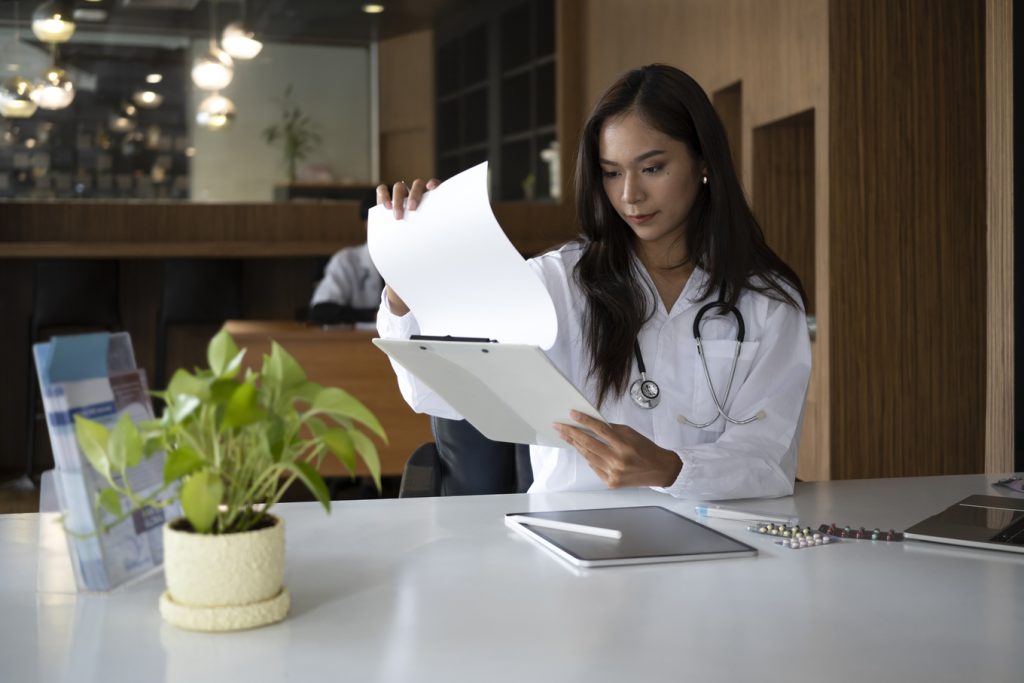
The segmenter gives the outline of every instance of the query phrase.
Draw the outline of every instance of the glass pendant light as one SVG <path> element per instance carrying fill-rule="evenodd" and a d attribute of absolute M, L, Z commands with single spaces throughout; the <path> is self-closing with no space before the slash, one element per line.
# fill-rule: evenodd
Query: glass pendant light
<path fill-rule="evenodd" d="M 34 114 L 38 106 L 32 99 L 30 95 L 35 87 L 31 82 L 21 76 L 15 75 L 5 80 L 0 87 L 0 115 L 6 118 L 28 118 Z"/>
<path fill-rule="evenodd" d="M 71 8 L 67 3 L 56 0 L 49 0 L 38 7 L 33 14 L 32 23 L 32 31 L 40 41 L 46 43 L 62 43 L 68 41 L 75 32 L 76 25 L 72 18 Z"/>
<path fill-rule="evenodd" d="M 15 63 L 8 67 L 16 72 L 4 81 L 0 86 L 0 115 L 6 118 L 29 118 L 36 112 L 38 105 L 31 99 L 31 94 L 36 85 L 16 73 L 20 66 Z M 14 32 L 12 53 L 16 60 L 20 47 L 19 2 L 14 2 Z"/>
<path fill-rule="evenodd" d="M 57 110 L 65 108 L 73 102 L 75 95 L 74 86 L 64 69 L 54 66 L 48 69 L 43 75 L 41 84 L 31 91 L 30 96 L 39 107 L 49 110 Z"/>
<path fill-rule="evenodd" d="M 227 86 L 233 78 L 233 61 L 230 55 L 217 46 L 215 35 L 215 0 L 209 0 L 210 47 L 209 53 L 198 57 L 194 60 L 191 75 L 194 84 L 199 88 L 205 90 L 217 91 Z"/>
<path fill-rule="evenodd" d="M 211 43 L 210 52 L 195 59 L 191 73 L 194 84 L 200 89 L 216 91 L 224 88 L 230 83 L 233 77 L 233 60 L 228 54 Z"/>
<path fill-rule="evenodd" d="M 207 97 L 199 104 L 196 119 L 197 124 L 210 131 L 220 131 L 229 126 L 235 117 L 236 111 L 234 103 L 229 99 L 215 92 Z"/>
<path fill-rule="evenodd" d="M 235 59 L 250 60 L 256 57 L 262 49 L 263 43 L 255 38 L 253 32 L 247 29 L 240 20 L 227 25 L 222 34 L 221 45 L 226 52 Z"/>
<path fill-rule="evenodd" d="M 158 108 L 164 100 L 164 96 L 155 90 L 143 88 L 135 91 L 132 95 L 133 102 L 140 107 L 148 109 Z"/>

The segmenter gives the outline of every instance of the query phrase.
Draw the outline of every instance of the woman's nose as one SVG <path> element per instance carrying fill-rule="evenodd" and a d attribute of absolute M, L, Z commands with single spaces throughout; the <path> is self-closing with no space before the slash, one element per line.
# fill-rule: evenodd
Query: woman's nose
<path fill-rule="evenodd" d="M 622 201 L 627 204 L 635 204 L 643 200 L 644 196 L 641 185 L 638 178 L 631 173 L 627 173 L 624 177 L 622 192 Z"/>

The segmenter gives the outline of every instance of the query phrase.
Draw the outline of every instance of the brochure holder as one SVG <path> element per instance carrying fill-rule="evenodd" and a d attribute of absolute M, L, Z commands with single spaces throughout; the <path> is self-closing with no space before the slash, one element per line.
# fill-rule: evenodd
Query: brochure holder
<path fill-rule="evenodd" d="M 54 541 L 60 529 L 65 536 L 75 586 L 81 591 L 107 591 L 143 576 L 160 567 L 163 559 L 162 528 L 165 519 L 180 515 L 179 505 L 138 510 L 116 524 L 116 517 L 94 505 L 97 495 L 107 485 L 88 463 L 75 438 L 74 419 L 79 414 L 111 427 L 126 413 L 136 422 L 154 417 L 144 372 L 136 367 L 130 338 L 127 333 L 101 333 L 54 338 L 50 341 L 32 346 L 56 468 L 45 478 L 41 498 L 40 563 L 37 587 L 44 592 L 63 592 L 69 583 L 56 566 L 62 561 Z M 163 483 L 164 454 L 158 452 L 127 472 L 134 489 L 145 495 L 159 490 Z M 51 499 L 56 498 L 60 524 L 55 523 Z"/>

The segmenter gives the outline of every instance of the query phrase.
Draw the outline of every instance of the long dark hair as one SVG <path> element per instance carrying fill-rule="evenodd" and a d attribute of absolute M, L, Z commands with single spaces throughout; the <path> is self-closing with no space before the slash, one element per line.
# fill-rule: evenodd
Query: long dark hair
<path fill-rule="evenodd" d="M 583 328 L 592 370 L 597 379 L 599 406 L 609 392 L 624 393 L 631 374 L 634 344 L 641 327 L 655 313 L 649 304 L 658 294 L 647 289 L 632 260 L 634 234 L 612 206 L 605 193 L 599 157 L 599 137 L 606 120 L 634 111 L 647 125 L 687 145 L 691 154 L 707 168 L 708 183 L 699 189 L 686 222 L 684 237 L 688 259 L 677 267 L 692 264 L 709 273 L 700 297 L 716 292 L 733 306 L 744 288 L 755 290 L 798 307 L 785 285 L 796 291 L 805 306 L 806 296 L 797 274 L 767 246 L 761 229 L 747 203 L 733 167 L 724 128 L 705 92 L 689 75 L 671 66 L 655 64 L 632 70 L 615 82 L 598 101 L 582 131 L 575 173 L 576 206 L 582 230 L 582 254 L 573 274 L 586 298 Z"/>

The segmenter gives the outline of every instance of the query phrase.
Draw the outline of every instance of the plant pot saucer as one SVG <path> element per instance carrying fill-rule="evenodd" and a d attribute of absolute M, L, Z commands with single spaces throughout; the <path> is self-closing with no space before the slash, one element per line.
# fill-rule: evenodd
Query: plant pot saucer
<path fill-rule="evenodd" d="M 279 594 L 265 601 L 238 606 L 206 607 L 191 606 L 175 602 L 167 590 L 160 596 L 159 609 L 164 620 L 178 627 L 190 630 L 216 632 L 248 629 L 275 623 L 284 619 L 290 606 L 290 593 L 283 586 Z"/>

